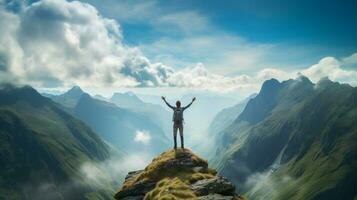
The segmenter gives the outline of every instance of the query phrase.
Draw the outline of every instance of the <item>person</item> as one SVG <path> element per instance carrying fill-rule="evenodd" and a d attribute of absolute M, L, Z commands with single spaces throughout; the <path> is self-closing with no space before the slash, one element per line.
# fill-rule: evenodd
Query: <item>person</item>
<path fill-rule="evenodd" d="M 187 106 L 183 107 L 181 107 L 181 103 L 180 101 L 176 101 L 176 107 L 173 106 L 169 104 L 164 96 L 162 96 L 163 101 L 165 102 L 168 107 L 169 107 L 174 111 L 172 119 L 173 123 L 173 129 L 174 145 L 174 149 L 177 149 L 177 131 L 179 131 L 180 135 L 181 144 L 181 148 L 184 149 L 183 127 L 184 117 L 183 119 L 183 114 L 184 110 L 191 106 L 192 104 L 196 99 L 195 96 L 192 100 Z"/>

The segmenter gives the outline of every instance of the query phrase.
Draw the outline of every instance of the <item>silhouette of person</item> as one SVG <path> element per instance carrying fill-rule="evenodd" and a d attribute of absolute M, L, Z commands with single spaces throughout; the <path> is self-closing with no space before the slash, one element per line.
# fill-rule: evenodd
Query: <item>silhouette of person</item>
<path fill-rule="evenodd" d="M 181 143 L 181 147 L 183 150 L 184 146 L 183 129 L 183 124 L 184 120 L 183 115 L 184 110 L 191 106 L 192 104 L 196 99 L 195 96 L 192 100 L 187 106 L 183 107 L 181 107 L 181 103 L 180 101 L 176 101 L 176 107 L 173 106 L 169 104 L 164 96 L 161 97 L 163 100 L 167 105 L 169 107 L 174 111 L 172 119 L 173 123 L 173 129 L 174 145 L 174 149 L 177 149 L 177 132 L 179 129 Z"/>

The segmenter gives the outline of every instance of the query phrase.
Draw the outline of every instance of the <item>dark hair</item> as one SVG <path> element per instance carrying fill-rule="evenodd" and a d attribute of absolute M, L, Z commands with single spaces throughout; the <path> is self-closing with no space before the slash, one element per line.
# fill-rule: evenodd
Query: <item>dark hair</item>
<path fill-rule="evenodd" d="M 176 101 L 176 106 L 179 107 L 181 106 L 181 102 L 180 101 Z"/>

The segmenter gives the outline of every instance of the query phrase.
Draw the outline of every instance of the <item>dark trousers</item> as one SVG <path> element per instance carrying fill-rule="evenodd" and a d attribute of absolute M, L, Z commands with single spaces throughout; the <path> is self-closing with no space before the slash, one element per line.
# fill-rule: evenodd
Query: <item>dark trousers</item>
<path fill-rule="evenodd" d="M 175 150 L 177 147 L 177 131 L 179 131 L 180 135 L 181 144 L 181 148 L 184 148 L 184 144 L 183 131 L 183 124 L 181 123 L 174 123 L 173 128 L 174 145 Z"/>

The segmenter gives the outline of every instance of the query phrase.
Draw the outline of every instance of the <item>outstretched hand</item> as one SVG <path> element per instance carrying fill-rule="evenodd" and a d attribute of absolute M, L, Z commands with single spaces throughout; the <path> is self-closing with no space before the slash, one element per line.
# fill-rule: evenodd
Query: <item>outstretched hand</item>
<path fill-rule="evenodd" d="M 160 97 L 164 100 L 165 100 L 165 97 L 164 96 Z"/>
<path fill-rule="evenodd" d="M 196 99 L 196 98 L 195 96 L 192 100 L 193 103 Z"/>

